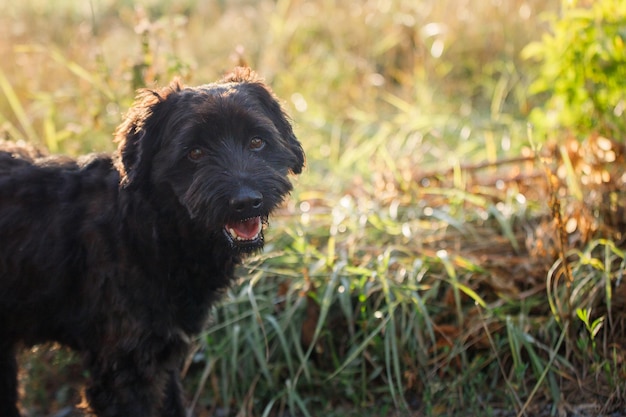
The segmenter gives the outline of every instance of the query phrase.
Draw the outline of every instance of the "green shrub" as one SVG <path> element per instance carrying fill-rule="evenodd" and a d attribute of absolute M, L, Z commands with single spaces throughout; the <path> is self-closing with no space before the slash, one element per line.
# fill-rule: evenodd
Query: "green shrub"
<path fill-rule="evenodd" d="M 531 92 L 547 100 L 531 112 L 530 119 L 542 133 L 564 129 L 583 135 L 595 132 L 618 140 L 626 134 L 626 0 L 595 0 L 588 7 L 579 5 L 576 1 L 564 2 L 560 16 L 549 15 L 551 32 L 544 35 L 542 41 L 529 44 L 523 51 L 523 57 L 537 60 L 540 64 L 538 76 L 531 86 Z"/>

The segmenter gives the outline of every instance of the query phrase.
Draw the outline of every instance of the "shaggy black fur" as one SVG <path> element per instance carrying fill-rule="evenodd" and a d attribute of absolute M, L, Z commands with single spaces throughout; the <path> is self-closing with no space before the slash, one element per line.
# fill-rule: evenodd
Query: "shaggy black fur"
<path fill-rule="evenodd" d="M 143 90 L 117 131 L 118 151 L 114 156 L 91 155 L 77 161 L 58 157 L 45 158 L 26 148 L 5 143 L 0 146 L 0 417 L 18 417 L 15 348 L 54 340 L 83 353 L 93 381 L 86 392 L 91 413 L 101 417 L 185 416 L 178 374 L 191 335 L 200 332 L 210 307 L 233 278 L 235 267 L 246 253 L 260 249 L 263 243 L 262 229 L 269 215 L 292 189 L 288 174 L 301 172 L 305 156 L 288 120 L 272 93 L 250 70 L 239 68 L 219 82 L 189 89 L 176 82 L 161 90 Z"/>

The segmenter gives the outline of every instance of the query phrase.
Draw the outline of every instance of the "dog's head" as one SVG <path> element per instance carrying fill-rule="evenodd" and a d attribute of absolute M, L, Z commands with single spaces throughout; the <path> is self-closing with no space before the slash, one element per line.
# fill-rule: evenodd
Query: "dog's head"
<path fill-rule="evenodd" d="M 193 221 L 211 233 L 219 233 L 235 248 L 245 252 L 260 248 L 263 243 L 262 227 L 270 213 L 292 189 L 288 173 L 301 173 L 305 157 L 301 145 L 295 136 L 288 118 L 270 89 L 250 69 L 238 68 L 219 82 L 192 88 L 185 87 L 175 80 L 169 87 L 158 90 L 142 90 L 116 133 L 119 156 L 117 163 L 122 187 L 132 192 L 157 193 L 161 204 L 178 206 Z"/>

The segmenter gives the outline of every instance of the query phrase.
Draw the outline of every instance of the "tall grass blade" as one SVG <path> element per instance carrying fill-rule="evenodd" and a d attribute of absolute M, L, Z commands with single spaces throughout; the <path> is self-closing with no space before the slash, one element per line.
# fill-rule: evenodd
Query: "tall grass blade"
<path fill-rule="evenodd" d="M 39 142 L 37 134 L 33 128 L 29 118 L 17 94 L 1 68 L 0 69 L 0 89 L 7 100 L 11 109 L 13 112 L 23 132 L 26 136 L 26 139 L 30 142 L 35 143 Z"/>
<path fill-rule="evenodd" d="M 531 403 L 533 399 L 546 377 L 549 379 L 550 390 L 555 405 L 560 399 L 560 392 L 552 371 L 552 366 L 558 355 L 558 352 L 568 332 L 569 323 L 566 323 L 560 334 L 556 344 L 552 350 L 551 348 L 548 363 L 542 364 L 532 348 L 528 342 L 525 342 L 525 346 L 530 355 L 532 364 L 535 368 L 535 372 L 540 374 L 534 387 L 519 413 L 518 413 L 517 417 L 521 417 L 525 415 L 525 411 Z"/>
<path fill-rule="evenodd" d="M 86 81 L 93 86 L 110 101 L 115 101 L 115 96 L 111 89 L 103 82 L 99 79 L 97 75 L 81 66 L 77 63 L 68 59 L 57 49 L 53 49 L 48 51 L 52 58 L 60 64 L 65 66 L 73 74 Z"/>
<path fill-rule="evenodd" d="M 570 193 L 575 197 L 577 201 L 583 201 L 583 193 L 581 189 L 579 179 L 576 173 L 571 160 L 568 153 L 567 149 L 563 146 L 561 146 L 560 151 L 561 156 L 563 160 L 566 171 L 566 180 Z"/>
<path fill-rule="evenodd" d="M 343 364 L 339 367 L 329 376 L 324 380 L 327 381 L 331 380 L 344 371 L 344 369 L 352 363 L 357 357 L 363 353 L 365 349 L 375 337 L 380 336 L 381 331 L 387 324 L 390 319 L 388 314 L 384 319 L 382 319 L 378 326 L 371 330 L 365 339 L 357 346 L 353 348 L 348 356 L 344 359 Z"/>
<path fill-rule="evenodd" d="M 203 391 L 209 376 L 215 364 L 215 360 L 209 358 L 206 362 L 202 373 L 200 379 L 199 383 L 193 398 L 187 409 L 186 413 L 187 417 L 192 417 L 195 415 L 194 411 L 198 402 Z"/>
<path fill-rule="evenodd" d="M 318 321 L 316 325 L 310 346 L 307 350 L 298 370 L 294 378 L 294 386 L 297 385 L 298 378 L 302 372 L 307 372 L 307 363 L 308 359 L 315 348 L 317 341 L 326 321 L 334 295 L 339 277 L 337 268 L 332 275 L 332 279 L 328 282 L 320 304 L 320 309 Z"/>
<path fill-rule="evenodd" d="M 283 350 L 284 355 L 290 375 L 294 375 L 294 369 L 292 360 L 291 355 L 291 350 L 282 326 L 281 326 L 273 315 L 266 315 L 264 318 L 270 325 L 273 328 Z"/>
<path fill-rule="evenodd" d="M 306 417 L 312 417 L 307 408 L 306 405 L 298 393 L 298 391 L 296 388 L 296 384 L 292 383 L 293 381 L 288 380 L 286 383 L 286 387 L 288 398 L 289 407 L 294 415 L 302 415 Z"/>
<path fill-rule="evenodd" d="M 520 252 L 520 248 L 516 237 L 513 228 L 512 221 L 506 219 L 500 210 L 498 210 L 496 206 L 492 205 L 488 208 L 488 213 L 492 215 L 496 219 L 502 230 L 505 236 L 511 244 L 515 251 L 518 253 Z"/>
<path fill-rule="evenodd" d="M 396 323 L 394 317 L 394 311 L 398 304 L 389 306 L 388 316 L 390 317 L 385 333 L 385 360 L 388 382 L 388 387 L 394 403 L 397 407 L 401 407 L 408 411 L 408 405 L 403 396 L 403 388 L 402 374 L 400 362 L 400 355 L 398 345 L 398 341 L 396 329 Z"/>

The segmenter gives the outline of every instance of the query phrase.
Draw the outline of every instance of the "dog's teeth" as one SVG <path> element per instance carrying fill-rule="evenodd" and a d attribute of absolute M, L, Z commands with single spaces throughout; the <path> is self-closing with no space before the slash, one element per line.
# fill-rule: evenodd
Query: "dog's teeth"
<path fill-rule="evenodd" d="M 262 232 L 263 226 L 262 221 L 258 218 L 252 218 L 241 221 L 241 225 L 238 223 L 234 225 L 228 225 L 225 229 L 228 235 L 233 241 L 245 243 L 246 242 L 252 242 L 260 238 Z M 252 237 L 246 229 L 248 229 L 252 226 L 251 221 L 256 220 L 256 232 Z M 238 230 L 237 226 L 238 227 L 242 227 L 243 230 Z"/>
<path fill-rule="evenodd" d="M 248 238 L 244 238 L 237 234 L 237 232 L 232 228 L 228 228 L 228 231 L 230 235 L 234 240 L 242 242 L 245 241 L 250 241 L 254 240 L 258 238 L 260 234 L 260 230 L 254 237 L 247 239 Z"/>

